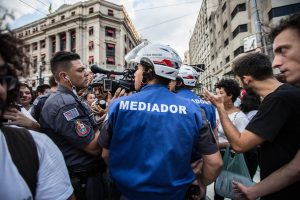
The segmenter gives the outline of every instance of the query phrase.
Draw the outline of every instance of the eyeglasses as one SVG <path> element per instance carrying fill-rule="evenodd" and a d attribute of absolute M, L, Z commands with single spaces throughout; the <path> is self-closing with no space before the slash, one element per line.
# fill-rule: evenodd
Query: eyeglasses
<path fill-rule="evenodd" d="M 2 85 L 6 84 L 7 85 L 7 89 L 8 91 L 12 90 L 16 87 L 17 81 L 17 79 L 15 77 L 7 75 L 0 75 L 0 84 Z"/>

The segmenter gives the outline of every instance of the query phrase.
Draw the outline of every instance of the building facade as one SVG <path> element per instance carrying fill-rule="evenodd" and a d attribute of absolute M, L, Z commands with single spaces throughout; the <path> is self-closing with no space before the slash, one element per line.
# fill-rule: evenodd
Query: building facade
<path fill-rule="evenodd" d="M 70 51 L 78 53 L 81 57 L 83 63 L 87 65 L 96 64 L 106 69 L 120 71 L 124 70 L 125 61 L 123 56 L 140 42 L 140 38 L 123 5 L 114 4 L 103 0 L 91 0 L 89 1 L 81 2 L 71 5 L 64 4 L 54 12 L 41 19 L 21 27 L 14 30 L 18 38 L 22 39 L 25 45 L 24 50 L 29 55 L 31 63 L 26 69 L 27 76 L 25 79 L 29 85 L 33 86 L 38 85 L 37 81 L 41 82 L 46 81 L 51 74 L 50 67 L 50 58 L 58 51 Z"/>
<path fill-rule="evenodd" d="M 296 12 L 300 10 L 300 5 L 299 0 L 289 0 L 287 1 L 273 0 L 216 0 L 216 1 L 204 0 L 202 4 L 198 18 L 189 44 L 190 58 L 191 64 L 205 64 L 205 71 L 200 76 L 199 80 L 201 84 L 210 90 L 213 90 L 216 83 L 223 78 L 233 78 L 232 69 L 232 63 L 239 57 L 246 53 L 255 51 L 265 53 L 272 59 L 272 45 L 267 38 L 267 32 L 269 27 L 278 22 L 280 18 L 289 14 Z"/>

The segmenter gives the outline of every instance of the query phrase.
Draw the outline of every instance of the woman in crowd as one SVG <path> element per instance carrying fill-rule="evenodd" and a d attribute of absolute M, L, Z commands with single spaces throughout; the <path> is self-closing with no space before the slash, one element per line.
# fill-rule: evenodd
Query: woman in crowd
<path fill-rule="evenodd" d="M 20 104 L 27 110 L 30 112 L 30 111 L 32 104 L 32 103 L 34 99 L 33 93 L 31 87 L 30 87 L 26 84 L 22 83 L 21 85 L 20 83 L 19 96 L 20 94 L 19 100 Z"/>
<path fill-rule="evenodd" d="M 249 121 L 247 117 L 240 109 L 235 107 L 234 103 L 240 94 L 240 89 L 239 85 L 235 80 L 229 79 L 224 79 L 222 80 L 216 84 L 215 88 L 220 91 L 220 93 L 222 96 L 225 109 L 230 119 L 237 129 L 240 131 L 244 130 Z M 217 134 L 218 141 L 218 145 L 222 155 L 223 155 L 227 146 L 229 146 L 229 143 L 226 137 L 223 129 L 219 119 L 218 112 L 217 115 L 217 123 L 218 135 Z M 224 199 L 224 197 L 220 196 L 216 193 L 214 197 L 215 200 Z"/>

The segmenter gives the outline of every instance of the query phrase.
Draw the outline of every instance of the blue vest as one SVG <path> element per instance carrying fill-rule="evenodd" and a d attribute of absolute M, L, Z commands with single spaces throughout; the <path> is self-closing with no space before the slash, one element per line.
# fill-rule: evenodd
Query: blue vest
<path fill-rule="evenodd" d="M 200 108 L 204 109 L 206 116 L 210 123 L 213 130 L 216 126 L 216 112 L 214 106 L 206 101 L 202 99 L 192 92 L 191 90 L 183 88 L 184 89 L 181 89 L 176 93 L 177 95 L 187 99 L 189 99 L 195 103 L 200 106 Z"/>
<path fill-rule="evenodd" d="M 173 199 L 184 199 L 185 194 L 188 187 L 193 181 L 195 177 L 190 164 L 190 159 L 193 147 L 196 143 L 202 126 L 202 120 L 201 113 L 197 111 L 197 106 L 192 102 L 177 96 L 162 85 L 146 85 L 140 92 L 130 96 L 120 98 L 112 102 L 109 108 L 109 116 L 108 118 L 112 133 L 110 148 L 109 164 L 111 177 L 121 192 L 129 199 L 164 199 L 168 200 Z"/>

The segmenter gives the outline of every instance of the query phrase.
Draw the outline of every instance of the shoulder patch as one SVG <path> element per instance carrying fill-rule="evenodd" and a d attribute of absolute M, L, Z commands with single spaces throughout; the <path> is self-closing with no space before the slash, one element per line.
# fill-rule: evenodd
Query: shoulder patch
<path fill-rule="evenodd" d="M 75 122 L 75 129 L 78 136 L 83 137 L 84 137 L 88 135 L 90 131 L 90 127 L 82 122 L 83 121 L 77 120 Z"/>
<path fill-rule="evenodd" d="M 63 113 L 63 114 L 68 121 L 69 121 L 79 116 L 79 112 L 78 112 L 77 108 L 73 108 L 73 109 L 67 111 Z"/>

